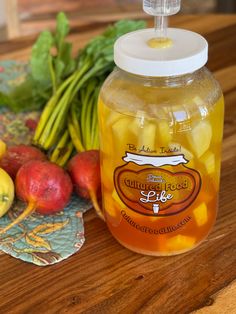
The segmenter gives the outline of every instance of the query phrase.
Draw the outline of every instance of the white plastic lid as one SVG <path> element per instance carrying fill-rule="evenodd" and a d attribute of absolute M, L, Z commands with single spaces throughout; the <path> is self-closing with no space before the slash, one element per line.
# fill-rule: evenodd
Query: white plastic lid
<path fill-rule="evenodd" d="M 155 33 L 154 29 L 148 29 L 132 32 L 122 36 L 116 41 L 114 48 L 114 60 L 117 66 L 123 70 L 138 75 L 158 77 L 181 75 L 194 72 L 202 67 L 207 63 L 208 57 L 208 43 L 201 35 L 187 30 L 174 28 L 168 28 L 167 33 L 167 37 L 173 40 L 173 45 L 167 48 L 152 48 L 148 46 L 147 41 L 155 37 Z"/>

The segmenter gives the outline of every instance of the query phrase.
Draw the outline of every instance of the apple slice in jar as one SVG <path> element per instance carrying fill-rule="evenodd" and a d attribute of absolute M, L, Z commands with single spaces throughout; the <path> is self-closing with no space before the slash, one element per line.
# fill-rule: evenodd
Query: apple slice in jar
<path fill-rule="evenodd" d="M 122 117 L 122 116 L 111 126 L 113 138 L 113 148 L 116 152 L 116 154 L 119 158 L 123 156 L 125 151 L 128 149 L 128 145 L 132 144 L 136 144 L 137 140 L 137 134 L 139 133 L 134 133 L 134 130 L 129 127 L 132 123 L 134 118 L 130 117 Z M 135 131 L 138 132 L 138 131 L 139 130 Z"/>
<path fill-rule="evenodd" d="M 168 146 L 172 139 L 172 135 L 171 130 L 169 124 L 167 120 L 161 120 L 157 121 L 157 142 L 158 148 L 162 146 L 168 147 Z M 158 150 L 159 152 L 159 149 Z"/>
<path fill-rule="evenodd" d="M 205 168 L 206 173 L 209 175 L 211 175 L 215 173 L 215 157 L 214 153 L 210 152 L 212 151 L 207 151 L 200 159 L 200 160 L 203 164 Z"/>
<path fill-rule="evenodd" d="M 208 220 L 208 216 L 207 207 L 204 201 L 203 203 L 202 203 L 193 210 L 194 217 L 196 222 L 199 227 L 200 227 L 206 224 Z"/>
<path fill-rule="evenodd" d="M 121 119 L 125 117 L 123 116 L 119 113 L 114 111 L 110 111 L 108 117 L 107 115 L 106 123 L 107 127 L 110 127 L 115 123 Z"/>
<path fill-rule="evenodd" d="M 156 134 L 156 127 L 155 123 L 153 123 L 152 119 L 149 118 L 146 112 L 140 110 L 136 112 L 136 117 L 134 117 L 132 122 L 129 127 L 130 131 L 137 135 L 137 146 L 138 150 L 142 150 L 142 152 L 149 152 L 154 150 L 155 148 Z"/>
<path fill-rule="evenodd" d="M 192 151 L 193 151 L 197 158 L 199 158 L 209 149 L 212 137 L 212 129 L 210 123 L 207 121 L 201 121 L 196 125 L 195 125 L 191 131 L 187 136 L 188 137 L 188 141 Z"/>

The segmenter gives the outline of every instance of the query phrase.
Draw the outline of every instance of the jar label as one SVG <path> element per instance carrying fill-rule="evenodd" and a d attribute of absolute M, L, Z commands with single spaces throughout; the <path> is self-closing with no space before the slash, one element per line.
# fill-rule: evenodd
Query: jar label
<path fill-rule="evenodd" d="M 161 156 L 151 156 L 127 153 L 123 159 L 126 163 L 122 166 L 116 168 L 114 174 L 114 182 L 116 190 L 120 198 L 127 207 L 138 213 L 149 216 L 161 216 L 159 217 L 174 215 L 187 209 L 196 198 L 200 190 L 201 182 L 201 178 L 198 172 L 184 165 L 188 162 L 183 155 Z"/>

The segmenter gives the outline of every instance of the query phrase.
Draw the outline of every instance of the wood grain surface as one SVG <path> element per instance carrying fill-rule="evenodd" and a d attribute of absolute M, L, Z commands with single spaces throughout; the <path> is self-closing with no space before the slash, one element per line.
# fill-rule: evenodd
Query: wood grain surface
<path fill-rule="evenodd" d="M 210 50 L 208 67 L 212 70 L 219 81 L 224 92 L 226 104 L 225 109 L 225 125 L 223 147 L 222 169 L 219 213 L 215 227 L 203 244 L 190 253 L 172 257 L 166 257 L 157 258 L 135 254 L 119 245 L 111 235 L 102 221 L 98 218 L 92 210 L 85 215 L 85 226 L 86 242 L 78 254 L 54 266 L 42 268 L 25 263 L 4 254 L 0 255 L 0 313 L 30 313 L 34 314 L 41 313 L 139 313 L 182 314 L 194 312 L 200 314 L 231 314 L 236 313 L 236 238 L 235 234 L 236 226 L 236 122 L 236 15 L 221 16 L 207 15 L 203 16 L 179 16 L 171 19 L 171 24 L 176 26 L 190 29 L 202 33 L 210 43 Z M 0 44 L 0 59 L 8 59 L 27 60 L 29 56 L 33 37 L 29 37 Z M 88 24 L 74 30 L 69 39 L 75 43 L 75 50 L 84 45 L 88 39 L 102 31 L 107 21 L 96 21 L 95 25 Z M 120 12 L 115 18 L 121 18 Z"/>

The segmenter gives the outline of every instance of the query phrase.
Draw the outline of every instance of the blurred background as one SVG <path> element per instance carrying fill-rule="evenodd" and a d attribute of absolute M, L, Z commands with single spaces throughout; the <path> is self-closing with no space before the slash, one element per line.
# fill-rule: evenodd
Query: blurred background
<path fill-rule="evenodd" d="M 0 0 L 0 41 L 4 41 L 7 39 L 11 39 L 27 35 L 36 34 L 46 28 L 54 28 L 55 24 L 55 16 L 58 11 L 65 11 L 70 18 L 72 29 L 81 27 L 85 27 L 92 24 L 112 22 L 118 18 L 143 18 L 145 16 L 142 10 L 142 0 L 59 0 Z M 182 0 L 182 5 L 181 14 L 193 14 L 197 13 L 201 14 L 210 13 L 232 13 L 236 12 L 236 0 Z"/>

